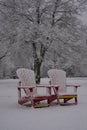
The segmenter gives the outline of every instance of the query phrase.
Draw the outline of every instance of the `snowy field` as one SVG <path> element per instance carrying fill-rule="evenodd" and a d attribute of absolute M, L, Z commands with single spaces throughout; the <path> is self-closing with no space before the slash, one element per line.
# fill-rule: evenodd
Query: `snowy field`
<path fill-rule="evenodd" d="M 87 78 L 68 78 L 67 80 L 67 84 L 78 84 L 81 86 L 78 90 L 78 98 L 79 102 L 78 105 L 61 106 L 57 105 L 51 106 L 50 107 L 34 109 L 34 108 L 22 106 L 17 104 L 17 99 L 18 101 L 17 94 L 17 80 L 0 80 L 0 130 L 87 130 Z M 42 83 L 46 82 L 47 84 L 47 80 L 43 80 Z"/>

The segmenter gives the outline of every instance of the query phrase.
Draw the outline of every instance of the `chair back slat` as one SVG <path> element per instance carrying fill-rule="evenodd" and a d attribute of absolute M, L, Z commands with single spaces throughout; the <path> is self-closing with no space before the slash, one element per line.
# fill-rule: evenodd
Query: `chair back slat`
<path fill-rule="evenodd" d="M 21 87 L 25 88 L 24 89 L 24 91 L 28 97 L 31 96 L 29 97 L 34 97 L 35 96 L 37 92 L 35 78 L 34 72 L 35 71 L 24 68 L 20 68 L 16 71 L 17 73 L 17 75 L 20 81 L 21 81 L 21 85 L 20 83 Z M 31 90 L 32 90 L 32 91 L 31 92 Z"/>
<path fill-rule="evenodd" d="M 59 92 L 66 92 L 67 88 L 66 90 L 66 72 L 62 70 L 55 69 L 51 69 L 48 71 L 48 75 L 50 79 L 51 83 L 51 85 L 58 85 L 59 87 Z"/>
<path fill-rule="evenodd" d="M 35 71 L 23 68 L 21 68 L 17 70 L 17 74 L 19 79 L 20 79 L 21 83 L 21 86 L 26 87 L 36 87 L 35 77 L 34 72 Z"/>

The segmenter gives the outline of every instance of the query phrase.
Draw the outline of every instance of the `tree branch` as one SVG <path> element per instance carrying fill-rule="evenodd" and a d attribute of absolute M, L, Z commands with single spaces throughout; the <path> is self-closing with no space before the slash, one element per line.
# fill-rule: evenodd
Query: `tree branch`
<path fill-rule="evenodd" d="M 5 56 L 6 58 L 6 56 L 8 52 L 8 50 L 1 56 L 0 57 L 0 62 Z"/>

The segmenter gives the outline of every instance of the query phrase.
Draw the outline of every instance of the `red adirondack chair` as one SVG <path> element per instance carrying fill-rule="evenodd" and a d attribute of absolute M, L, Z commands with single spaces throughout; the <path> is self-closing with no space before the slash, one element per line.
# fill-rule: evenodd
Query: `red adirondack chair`
<path fill-rule="evenodd" d="M 38 95 L 38 90 L 43 87 L 45 90 L 49 89 L 50 91 L 49 87 L 39 86 L 38 88 L 36 85 L 35 79 L 35 75 L 33 70 L 31 70 L 24 68 L 20 68 L 16 71 L 17 73 L 17 75 L 20 81 L 19 80 L 18 92 L 18 96 L 19 94 L 18 99 L 18 103 L 22 105 L 26 105 L 24 104 L 28 103 L 32 104 L 30 105 L 36 108 L 37 107 L 44 107 L 49 106 L 52 100 L 50 99 L 52 99 L 50 94 L 49 91 L 45 91 L 47 92 L 43 94 L 41 92 L 41 94 L 39 93 Z M 43 104 L 42 101 L 45 101 Z"/>

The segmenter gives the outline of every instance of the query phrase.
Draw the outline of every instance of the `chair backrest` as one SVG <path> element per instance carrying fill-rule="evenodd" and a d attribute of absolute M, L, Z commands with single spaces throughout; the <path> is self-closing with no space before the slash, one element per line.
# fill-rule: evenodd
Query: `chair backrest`
<path fill-rule="evenodd" d="M 56 85 L 60 86 L 59 91 L 60 92 L 66 92 L 67 88 L 66 90 L 66 72 L 62 70 L 55 69 L 51 69 L 48 71 L 48 75 L 50 79 L 51 85 Z"/>
<path fill-rule="evenodd" d="M 35 71 L 24 68 L 21 68 L 17 69 L 16 73 L 17 71 L 17 75 L 21 82 L 21 86 L 23 87 L 27 87 L 31 88 L 32 87 L 36 87 L 35 76 L 34 72 Z"/>

